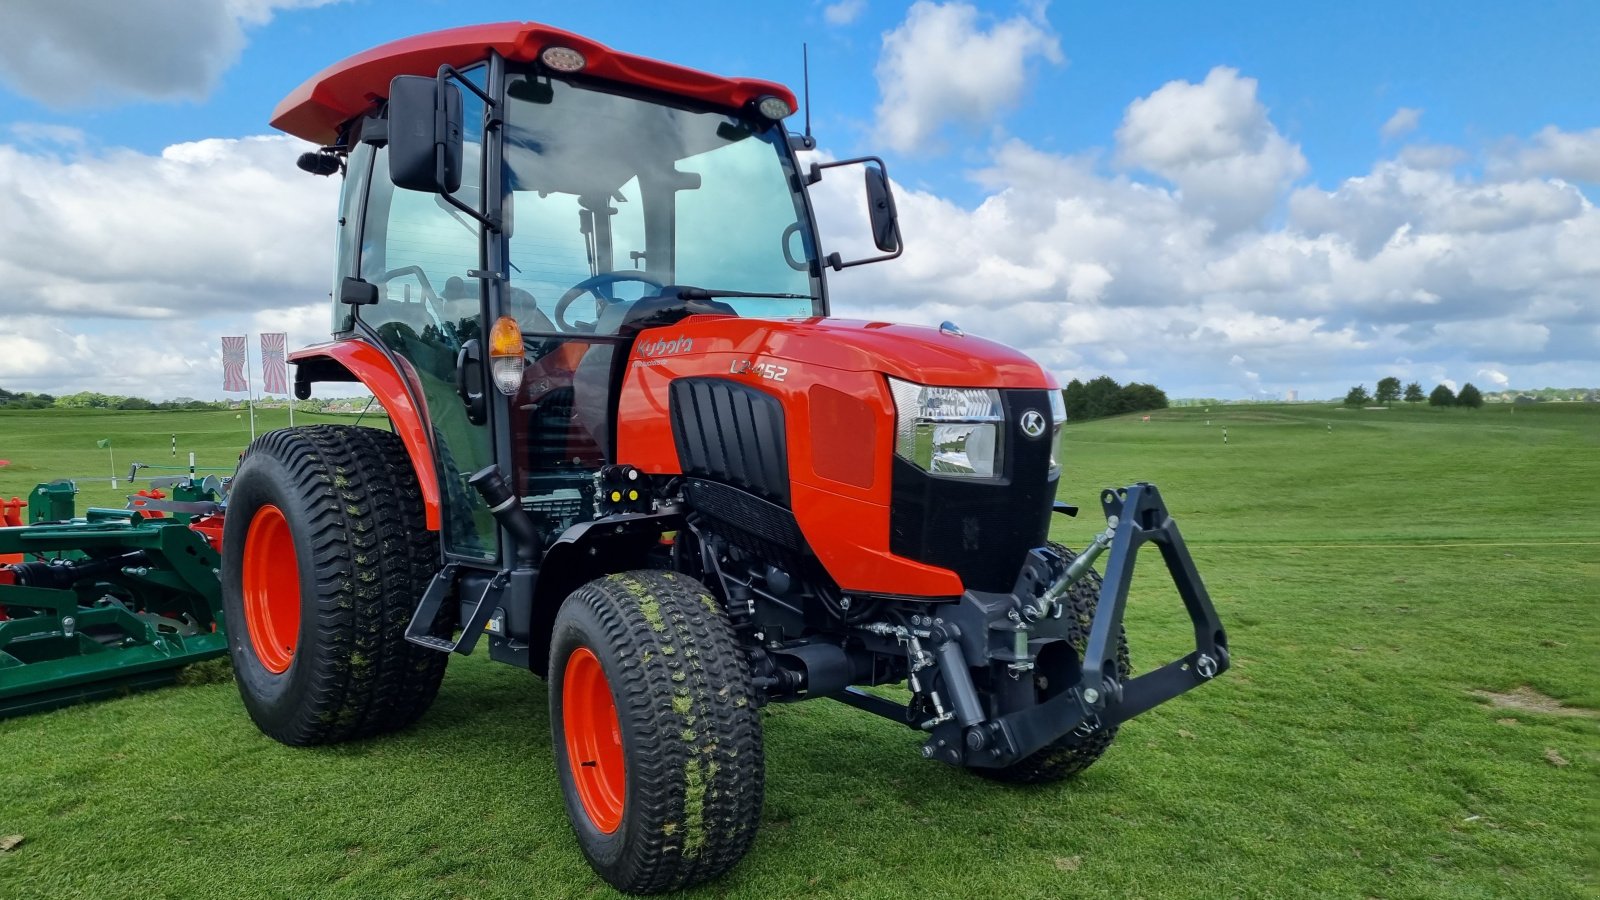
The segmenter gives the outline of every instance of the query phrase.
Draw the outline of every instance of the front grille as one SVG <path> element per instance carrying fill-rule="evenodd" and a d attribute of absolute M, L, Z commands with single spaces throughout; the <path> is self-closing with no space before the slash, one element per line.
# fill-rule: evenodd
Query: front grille
<path fill-rule="evenodd" d="M 1049 418 L 1049 396 L 1046 390 L 1001 390 L 1005 416 L 1004 457 L 997 469 L 1003 473 L 999 478 L 973 479 L 931 475 L 897 456 L 893 462 L 890 549 L 896 555 L 955 571 L 969 590 L 1009 592 L 1029 550 L 1045 543 L 1058 478 L 1050 470 L 1050 430 L 1037 438 L 1024 435 L 1019 424 L 1024 411 L 1037 410 Z"/>

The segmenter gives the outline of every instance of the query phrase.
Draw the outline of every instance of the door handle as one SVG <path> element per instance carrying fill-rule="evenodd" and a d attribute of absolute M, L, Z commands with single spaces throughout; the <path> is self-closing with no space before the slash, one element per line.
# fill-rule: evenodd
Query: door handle
<path fill-rule="evenodd" d="M 486 421 L 486 405 L 483 390 L 483 372 L 480 346 L 477 339 L 470 339 L 463 344 L 457 355 L 455 372 L 457 393 L 466 408 L 468 419 L 472 424 L 481 425 Z M 474 377 L 476 381 L 476 390 L 474 390 Z"/>

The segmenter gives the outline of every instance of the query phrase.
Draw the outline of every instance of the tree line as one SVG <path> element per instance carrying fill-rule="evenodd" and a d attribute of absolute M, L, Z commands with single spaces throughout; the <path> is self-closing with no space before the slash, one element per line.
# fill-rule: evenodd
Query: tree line
<path fill-rule="evenodd" d="M 47 393 L 15 392 L 0 388 L 0 409 L 33 409 L 66 408 L 75 409 L 92 408 L 122 410 L 201 410 L 230 408 L 230 401 L 205 401 L 184 397 L 163 401 L 152 401 L 144 398 L 105 394 L 85 391 L 69 395 L 56 396 Z"/>
<path fill-rule="evenodd" d="M 1348 406 L 1362 406 L 1372 403 L 1387 405 L 1401 399 L 1408 403 L 1420 403 L 1426 400 L 1430 406 L 1442 407 L 1457 406 L 1480 408 L 1484 402 L 1481 391 L 1470 382 L 1465 384 L 1457 394 L 1448 385 L 1440 384 L 1425 396 L 1419 382 L 1411 382 L 1402 387 L 1398 377 L 1385 377 L 1378 382 L 1374 393 L 1369 395 L 1363 383 L 1352 387 L 1345 397 L 1344 404 Z"/>
<path fill-rule="evenodd" d="M 1123 386 L 1109 376 L 1100 376 L 1085 383 L 1073 378 L 1062 392 L 1069 421 L 1079 421 L 1135 412 L 1141 412 L 1169 408 L 1169 402 L 1165 393 L 1155 385 L 1133 382 Z"/>

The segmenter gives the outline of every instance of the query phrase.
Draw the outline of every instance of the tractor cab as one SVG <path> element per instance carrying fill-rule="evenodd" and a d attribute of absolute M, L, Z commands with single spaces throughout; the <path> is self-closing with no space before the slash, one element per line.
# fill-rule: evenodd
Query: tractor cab
<path fill-rule="evenodd" d="M 486 26 L 429 36 L 435 59 L 458 59 L 491 30 L 511 41 L 428 75 L 386 75 L 406 48 L 374 61 L 359 57 L 320 75 L 282 105 L 274 122 L 301 133 L 318 93 L 355 92 L 355 79 L 368 79 L 364 94 L 383 96 L 334 126 L 334 139 L 302 162 L 311 171 L 345 170 L 333 320 L 335 336 L 369 341 L 404 363 L 438 471 L 443 549 L 449 558 L 491 564 L 502 562 L 495 520 L 466 477 L 497 463 L 548 540 L 594 513 L 595 472 L 614 459 L 619 366 L 639 331 L 696 314 L 754 317 L 816 317 L 828 314 L 823 264 L 796 150 L 809 139 L 790 135 L 782 121 L 796 110 L 793 94 L 776 84 L 724 79 L 622 54 L 542 26 Z M 881 199 L 883 244 L 898 243 L 880 162 L 868 175 Z"/>

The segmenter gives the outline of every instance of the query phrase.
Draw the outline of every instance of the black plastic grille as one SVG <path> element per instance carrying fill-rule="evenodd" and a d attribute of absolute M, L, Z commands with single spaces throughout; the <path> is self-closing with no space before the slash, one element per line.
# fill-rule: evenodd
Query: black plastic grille
<path fill-rule="evenodd" d="M 778 399 L 749 386 L 721 378 L 687 377 L 672 381 L 669 393 L 670 417 L 682 472 L 737 487 L 770 501 L 787 506 L 790 498 L 783 409 Z"/>

